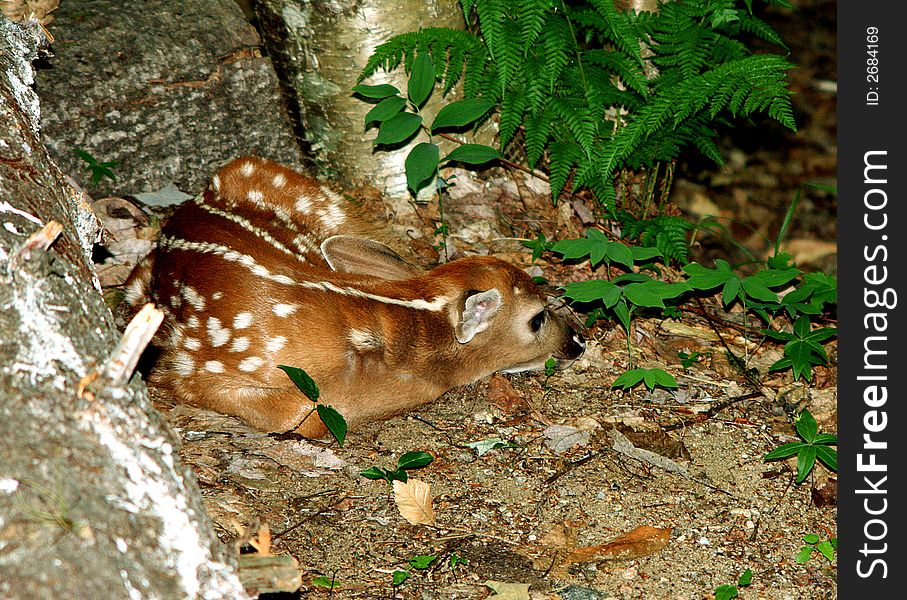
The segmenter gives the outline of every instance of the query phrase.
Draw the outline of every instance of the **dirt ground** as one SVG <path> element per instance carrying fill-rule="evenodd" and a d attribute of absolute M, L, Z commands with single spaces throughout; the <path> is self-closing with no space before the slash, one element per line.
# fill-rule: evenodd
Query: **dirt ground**
<path fill-rule="evenodd" d="M 820 465 L 804 484 L 795 485 L 793 462 L 764 462 L 762 456 L 780 444 L 797 440 L 790 415 L 808 406 L 826 432 L 836 431 L 836 367 L 818 368 L 812 386 L 794 384 L 789 373 L 768 374 L 768 366 L 780 357 L 780 347 L 744 340 L 733 315 L 722 314 L 712 302 L 705 309 L 722 323 L 721 338 L 763 378 L 756 388 L 727 364 L 717 333 L 693 310 L 680 321 L 640 320 L 633 336 L 635 366 L 658 366 L 674 374 L 681 388 L 676 394 L 614 391 L 610 385 L 628 366 L 626 335 L 612 323 L 599 323 L 587 331 L 589 350 L 571 369 L 552 375 L 499 376 L 449 393 L 423 410 L 351 432 L 344 446 L 254 432 L 232 418 L 173 404 L 164 396 L 156 401 L 185 441 L 179 453 L 198 475 L 209 513 L 226 543 L 238 538 L 234 522 L 248 529 L 268 524 L 274 553 L 294 556 L 303 572 L 303 589 L 289 597 L 381 598 L 527 598 L 494 582 L 528 585 L 531 598 L 710 599 L 719 585 L 734 584 L 747 568 L 753 572 L 751 585 L 740 588 L 740 598 L 819 599 L 836 597 L 836 565 L 816 553 L 803 565 L 795 561 L 806 534 L 835 538 L 836 478 Z M 729 164 L 719 170 L 679 164 L 674 200 L 688 215 L 720 214 L 733 236 L 757 256 L 764 256 L 798 190 L 807 183 L 835 186 L 834 4 L 802 1 L 798 21 L 773 23 L 792 44 L 791 59 L 801 66 L 792 75 L 801 133 L 794 135 L 762 125 L 744 128 L 725 140 Z M 827 190 L 804 189 L 787 245 L 801 266 L 834 272 L 835 195 Z M 409 475 L 431 485 L 435 525 L 411 525 L 402 517 L 389 484 L 360 477 L 359 472 L 373 466 L 393 468 L 401 453 L 428 451 L 435 461 Z M 538 223 L 563 224 L 564 215 L 537 198 L 528 202 L 524 184 L 507 184 L 507 174 L 487 183 L 482 196 L 492 197 L 494 217 L 511 230 L 491 233 L 526 234 L 509 216 L 530 206 Z M 736 259 L 737 247 L 705 234 L 696 249 L 697 256 Z M 571 268 L 542 261 L 539 268 L 553 283 L 593 276 L 585 267 Z M 679 351 L 704 353 L 705 360 L 685 369 L 676 355 Z M 463 239 L 472 209 L 483 215 L 468 195 L 461 199 Z M 409 560 L 426 554 L 437 558 L 425 568 L 412 567 Z M 393 571 L 408 571 L 409 579 L 393 587 Z M 492 250 L 514 259 L 514 245 Z M 804 22 L 818 24 L 802 35 Z"/>

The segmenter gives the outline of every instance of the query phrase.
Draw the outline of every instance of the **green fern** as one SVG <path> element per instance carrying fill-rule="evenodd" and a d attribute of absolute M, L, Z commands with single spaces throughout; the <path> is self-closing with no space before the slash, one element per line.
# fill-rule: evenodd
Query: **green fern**
<path fill-rule="evenodd" d="M 692 147 L 720 165 L 722 157 L 715 143 L 716 127 L 733 119 L 763 114 L 795 130 L 786 73 L 793 66 L 778 54 L 753 55 L 740 38 L 742 33 L 784 48 L 782 40 L 770 26 L 753 14 L 753 0 L 685 0 L 660 3 L 658 13 L 617 12 L 612 0 L 589 0 L 566 3 L 554 0 L 460 0 L 467 21 L 477 23 L 479 33 L 430 28 L 397 36 L 377 48 L 361 73 L 362 80 L 380 69 L 408 67 L 419 52 L 429 52 L 446 94 L 461 81 L 465 98 L 482 98 L 496 105 L 502 150 L 518 138 L 523 140 L 528 166 L 548 166 L 555 198 L 567 187 L 590 189 L 612 214 L 616 206 L 615 175 L 623 170 L 648 170 Z M 786 0 L 764 0 L 769 4 L 787 6 Z"/>
<path fill-rule="evenodd" d="M 672 260 L 684 265 L 688 264 L 690 260 L 689 249 L 689 233 L 693 226 L 689 221 L 677 216 L 662 215 L 648 220 L 639 220 L 627 211 L 620 211 L 617 216 L 622 228 L 622 238 L 629 241 L 636 240 L 642 246 L 655 247 L 662 255 L 664 264 L 669 264 Z"/>

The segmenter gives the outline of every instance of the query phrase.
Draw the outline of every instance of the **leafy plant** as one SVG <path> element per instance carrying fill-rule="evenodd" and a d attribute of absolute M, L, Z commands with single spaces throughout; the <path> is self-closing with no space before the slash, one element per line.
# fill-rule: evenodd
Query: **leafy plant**
<path fill-rule="evenodd" d="M 785 444 L 766 454 L 764 461 L 783 459 L 797 454 L 797 476 L 796 483 L 801 483 L 812 470 L 817 459 L 833 471 L 837 471 L 837 451 L 829 446 L 837 445 L 837 436 L 818 432 L 818 424 L 809 411 L 804 409 L 795 419 L 796 431 L 803 441 Z"/>
<path fill-rule="evenodd" d="M 460 130 L 477 122 L 491 110 L 493 103 L 480 99 L 461 100 L 444 106 L 438 113 L 430 125 L 426 125 L 420 110 L 432 94 L 436 78 L 433 64 L 427 53 L 421 52 L 408 68 L 409 74 L 406 96 L 396 87 L 390 84 L 372 85 L 361 84 L 354 87 L 354 92 L 371 101 L 378 101 L 365 117 L 366 127 L 378 123 L 378 132 L 373 144 L 377 146 L 392 147 L 406 142 L 421 130 L 427 135 L 428 141 L 418 143 L 410 151 L 404 163 L 408 187 L 415 196 L 420 190 L 438 179 L 439 166 L 443 163 L 457 162 L 472 165 L 481 165 L 499 158 L 497 149 L 481 144 L 461 144 L 442 158 L 440 154 L 440 148 L 434 140 L 433 134 Z"/>
<path fill-rule="evenodd" d="M 681 363 L 684 368 L 690 368 L 694 364 L 698 363 L 702 357 L 702 352 L 694 351 L 690 353 L 682 352 L 678 352 L 678 356 L 681 360 Z"/>
<path fill-rule="evenodd" d="M 802 539 L 806 543 L 801 548 L 796 557 L 797 564 L 804 564 L 809 561 L 813 554 L 818 553 L 825 557 L 827 561 L 833 562 L 837 549 L 837 538 L 831 538 L 824 541 L 820 541 L 820 536 L 815 534 L 805 534 Z"/>
<path fill-rule="evenodd" d="M 837 328 L 820 328 L 812 331 L 809 318 L 801 315 L 794 323 L 792 332 L 775 331 L 763 328 L 762 333 L 774 340 L 785 342 L 783 357 L 770 366 L 770 371 L 792 368 L 795 380 L 802 378 L 809 382 L 812 378 L 812 365 L 823 365 L 828 363 L 828 356 L 820 343 L 837 335 Z"/>
<path fill-rule="evenodd" d="M 430 464 L 434 458 L 431 454 L 424 452 L 408 452 L 399 457 L 396 468 L 391 470 L 375 466 L 360 472 L 361 476 L 374 480 L 383 480 L 390 484 L 395 480 L 405 482 L 409 479 L 406 471 L 424 467 Z"/>
<path fill-rule="evenodd" d="M 674 377 L 662 369 L 658 368 L 647 369 L 641 368 L 636 368 L 622 374 L 613 382 L 612 387 L 615 388 L 621 387 L 625 390 L 628 390 L 643 382 L 650 391 L 658 387 L 662 387 L 668 389 L 677 389 L 678 385 Z"/>
<path fill-rule="evenodd" d="M 717 587 L 714 595 L 716 600 L 731 600 L 738 597 L 739 595 L 738 587 L 745 587 L 751 585 L 753 575 L 751 569 L 746 569 L 743 574 L 739 577 L 736 585 L 725 584 Z"/>
<path fill-rule="evenodd" d="M 376 49 L 360 75 L 362 80 L 380 69 L 391 70 L 402 64 L 414 76 L 428 69 L 415 63 L 427 54 L 446 94 L 461 80 L 465 97 L 497 112 L 501 149 L 507 147 L 522 129 L 527 162 L 533 168 L 547 155 L 552 193 L 555 198 L 571 183 L 573 189 L 588 188 L 612 211 L 616 206 L 615 175 L 622 170 L 649 169 L 674 159 L 684 147 L 692 146 L 718 163 L 723 160 L 715 142 L 717 125 L 725 122 L 725 116 L 746 117 L 760 112 L 795 130 L 785 72 L 793 66 L 780 55 L 752 53 L 739 39 L 747 33 L 783 48 L 783 42 L 771 27 L 752 13 L 753 0 L 695 0 L 661 3 L 658 12 L 621 12 L 609 1 L 528 0 L 519 3 L 496 0 L 460 0 L 466 17 L 477 22 L 477 33 L 432 27 L 396 36 Z M 412 117 L 398 117 L 398 121 L 415 131 Z M 417 104 L 422 95 L 410 93 L 410 100 Z M 788 6 L 786 0 L 768 0 L 772 4 Z M 416 80 L 422 87 L 428 78 L 421 74 Z M 486 115 L 469 113 L 478 120 Z"/>
<path fill-rule="evenodd" d="M 304 395 L 313 402 L 313 409 L 303 418 L 302 422 L 309 418 L 313 413 L 317 411 L 318 416 L 342 448 L 348 428 L 345 418 L 332 406 L 319 403 L 320 391 L 315 381 L 302 369 L 284 365 L 278 365 Z"/>
<path fill-rule="evenodd" d="M 91 181 L 92 185 L 97 185 L 103 177 L 106 177 L 116 182 L 116 177 L 112 169 L 118 165 L 118 161 L 99 162 L 93 155 L 79 148 L 74 148 L 73 153 L 87 163 L 86 167 L 91 173 Z"/>
<path fill-rule="evenodd" d="M 408 562 L 409 570 L 395 570 L 392 574 L 392 584 L 395 588 L 405 582 L 411 575 L 411 570 L 427 570 L 438 558 L 432 555 L 418 555 L 411 558 Z"/>

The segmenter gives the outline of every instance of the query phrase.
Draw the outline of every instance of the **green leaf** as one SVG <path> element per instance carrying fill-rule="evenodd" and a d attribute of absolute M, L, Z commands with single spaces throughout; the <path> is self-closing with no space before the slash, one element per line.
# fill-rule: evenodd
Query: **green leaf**
<path fill-rule="evenodd" d="M 278 365 L 279 369 L 283 370 L 300 391 L 301 391 L 313 402 L 317 402 L 319 397 L 319 390 L 317 385 L 311 377 L 302 369 L 285 365 Z"/>
<path fill-rule="evenodd" d="M 612 384 L 612 388 L 623 387 L 624 390 L 629 390 L 644 380 L 646 373 L 645 369 L 634 369 L 621 374 Z"/>
<path fill-rule="evenodd" d="M 832 434 L 823 433 L 819 433 L 814 440 L 813 443 L 817 445 L 822 444 L 828 444 L 835 445 L 838 443 L 838 439 L 836 435 Z"/>
<path fill-rule="evenodd" d="M 741 286 L 748 296 L 766 302 L 778 303 L 778 299 L 777 294 L 769 289 L 766 285 L 764 281 L 755 276 L 749 276 L 740 281 Z"/>
<path fill-rule="evenodd" d="M 808 410 L 804 410 L 796 417 L 796 429 L 799 435 L 806 441 L 810 443 L 814 443 L 818 430 L 818 425 L 815 419 Z"/>
<path fill-rule="evenodd" d="M 799 452 L 809 445 L 802 442 L 793 442 L 791 443 L 787 443 L 771 451 L 764 456 L 763 460 L 766 461 L 775 460 L 790 457 Z"/>
<path fill-rule="evenodd" d="M 658 368 L 650 369 L 655 384 L 664 388 L 671 389 L 677 389 L 678 385 L 674 377 L 664 370 Z"/>
<path fill-rule="evenodd" d="M 439 147 L 433 143 L 420 142 L 411 149 L 404 163 L 407 185 L 414 195 L 422 188 L 434 181 L 438 173 L 439 157 Z"/>
<path fill-rule="evenodd" d="M 438 112 L 431 126 L 431 131 L 434 132 L 440 129 L 463 127 L 476 121 L 486 114 L 494 105 L 494 103 L 480 98 L 474 98 L 457 101 L 446 105 Z"/>
<path fill-rule="evenodd" d="M 329 431 L 339 444 L 342 448 L 348 428 L 345 418 L 333 407 L 322 404 L 318 404 L 316 408 L 318 415 Z"/>
<path fill-rule="evenodd" d="M 613 283 L 605 280 L 588 280 L 590 281 L 575 282 L 568 284 L 564 289 L 564 295 L 569 298 L 577 302 L 592 302 L 601 301 L 609 308 L 613 306 L 621 296 L 621 289 Z"/>
<path fill-rule="evenodd" d="M 715 590 L 714 596 L 715 600 L 731 600 L 738 597 L 739 593 L 736 586 L 728 584 L 724 584 L 717 587 Z"/>
<path fill-rule="evenodd" d="M 743 586 L 749 586 L 752 582 L 753 574 L 752 570 L 748 568 L 741 575 L 738 580 L 738 585 Z"/>
<path fill-rule="evenodd" d="M 397 570 L 392 573 L 392 586 L 398 586 L 405 582 L 410 576 L 410 575 L 407 571 Z"/>
<path fill-rule="evenodd" d="M 392 96 L 382 100 L 371 109 L 366 115 L 364 121 L 366 126 L 374 122 L 382 122 L 399 113 L 406 105 L 406 100 L 399 96 Z"/>
<path fill-rule="evenodd" d="M 479 165 L 500 158 L 499 152 L 494 148 L 481 144 L 462 144 L 450 152 L 442 161 L 455 161 L 472 165 Z"/>
<path fill-rule="evenodd" d="M 428 568 L 437 558 L 436 556 L 428 555 L 418 555 L 413 557 L 409 560 L 409 564 L 415 569 L 424 570 Z"/>
<path fill-rule="evenodd" d="M 420 53 L 413 63 L 410 77 L 408 83 L 408 93 L 410 99 L 416 107 L 421 107 L 431 94 L 435 81 L 435 74 L 433 65 L 430 56 L 426 53 Z"/>
<path fill-rule="evenodd" d="M 433 455 L 425 452 L 410 452 L 402 455 L 398 460 L 397 468 L 403 470 L 408 470 L 425 467 L 431 463 L 434 459 Z"/>
<path fill-rule="evenodd" d="M 814 446 L 817 459 L 824 464 L 831 470 L 836 472 L 838 468 L 838 460 L 837 451 L 828 446 L 820 445 Z"/>
<path fill-rule="evenodd" d="M 312 585 L 316 587 L 326 588 L 327 589 L 332 590 L 341 589 L 342 583 L 334 579 L 330 579 L 323 575 L 317 577 L 312 580 Z"/>
<path fill-rule="evenodd" d="M 796 482 L 799 484 L 806 478 L 814 466 L 816 458 L 816 447 L 811 445 L 807 445 L 798 453 L 797 468 L 797 477 Z"/>
<path fill-rule="evenodd" d="M 374 145 L 393 145 L 404 141 L 411 137 L 419 128 L 423 121 L 421 116 L 407 112 L 400 112 L 383 122 L 374 141 Z"/>
<path fill-rule="evenodd" d="M 815 534 L 805 534 L 802 538 L 803 541 L 808 544 L 814 544 L 818 543 L 820 539 L 821 539 L 819 535 Z"/>
<path fill-rule="evenodd" d="M 832 544 L 828 541 L 823 541 L 816 545 L 816 549 L 830 562 L 834 560 L 835 550 Z"/>
<path fill-rule="evenodd" d="M 815 549 L 811 546 L 803 546 L 800 550 L 796 556 L 796 564 L 804 564 L 809 561 L 810 558 Z"/>
<path fill-rule="evenodd" d="M 370 85 L 360 84 L 353 87 L 352 91 L 366 98 L 373 99 L 382 99 L 394 96 L 400 96 L 401 94 L 400 90 L 394 86 L 389 84 Z"/>
<path fill-rule="evenodd" d="M 374 466 L 360 472 L 360 476 L 362 476 L 372 480 L 385 480 L 390 482 L 390 478 L 388 474 L 385 470 L 380 468 L 376 466 Z"/>

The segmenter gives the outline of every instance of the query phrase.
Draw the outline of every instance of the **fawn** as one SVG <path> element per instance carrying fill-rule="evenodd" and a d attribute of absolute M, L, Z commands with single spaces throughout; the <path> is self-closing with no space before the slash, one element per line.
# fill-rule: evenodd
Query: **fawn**
<path fill-rule="evenodd" d="M 303 368 L 320 387 L 322 401 L 340 411 L 350 425 L 387 418 L 436 399 L 449 389 L 478 380 L 496 371 L 514 372 L 542 368 L 549 357 L 554 357 L 559 367 L 567 366 L 584 352 L 584 339 L 548 307 L 544 296 L 524 270 L 486 255 L 462 258 L 423 272 L 382 243 L 356 236 L 367 229 L 343 205 L 343 198 L 319 182 L 263 158 L 243 157 L 230 162 L 218 172 L 200 196 L 177 209 L 163 228 L 157 248 L 137 266 L 127 283 L 127 302 L 134 307 L 150 300 L 165 312 L 166 320 L 154 341 L 161 351 L 150 380 L 173 393 L 179 401 L 237 416 L 257 429 L 279 432 L 294 430 L 305 437 L 323 437 L 327 432 L 308 400 L 277 365 Z"/>

